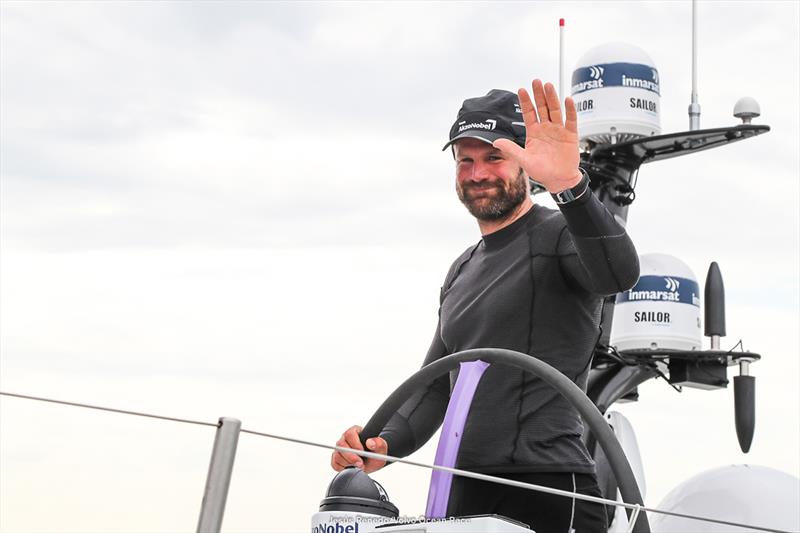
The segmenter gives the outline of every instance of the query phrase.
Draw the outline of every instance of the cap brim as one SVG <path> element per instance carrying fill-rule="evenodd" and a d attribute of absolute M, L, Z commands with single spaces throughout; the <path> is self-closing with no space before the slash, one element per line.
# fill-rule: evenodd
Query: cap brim
<path fill-rule="evenodd" d="M 493 144 L 494 141 L 500 139 L 508 139 L 516 142 L 515 140 L 505 135 L 489 131 L 468 130 L 458 135 L 445 144 L 441 151 L 443 151 L 460 139 L 465 138 L 473 138 L 481 140 L 489 144 Z"/>

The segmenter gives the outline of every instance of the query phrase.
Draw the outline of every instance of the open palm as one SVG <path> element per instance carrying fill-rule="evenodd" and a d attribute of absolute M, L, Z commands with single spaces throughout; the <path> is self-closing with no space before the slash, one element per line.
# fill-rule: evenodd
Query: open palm
<path fill-rule="evenodd" d="M 518 93 L 526 131 L 526 141 L 524 149 L 508 139 L 501 139 L 494 142 L 494 146 L 515 160 L 531 178 L 543 185 L 549 192 L 555 193 L 574 187 L 580 180 L 581 174 L 578 168 L 580 159 L 578 146 L 577 115 L 572 97 L 567 97 L 565 101 L 566 123 L 562 117 L 562 113 L 557 94 L 552 84 L 548 83 L 543 86 L 541 80 L 535 79 L 532 84 L 535 106 L 526 89 L 520 89 Z"/>

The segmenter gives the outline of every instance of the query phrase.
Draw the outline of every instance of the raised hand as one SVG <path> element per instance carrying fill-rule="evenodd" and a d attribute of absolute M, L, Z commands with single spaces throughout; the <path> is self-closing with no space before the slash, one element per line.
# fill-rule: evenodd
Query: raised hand
<path fill-rule="evenodd" d="M 540 79 L 535 79 L 532 84 L 535 106 L 525 88 L 519 89 L 518 93 L 526 131 L 526 140 L 524 149 L 509 139 L 499 139 L 492 145 L 517 162 L 530 177 L 542 185 L 552 194 L 574 187 L 582 179 L 578 167 L 580 159 L 578 144 L 577 115 L 572 97 L 565 98 L 566 123 L 564 121 L 555 87 L 550 83 L 543 85 Z"/>

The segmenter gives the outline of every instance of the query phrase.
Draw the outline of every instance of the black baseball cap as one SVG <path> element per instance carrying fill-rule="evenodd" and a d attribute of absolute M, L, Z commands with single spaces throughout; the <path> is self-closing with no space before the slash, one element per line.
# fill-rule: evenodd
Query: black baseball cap
<path fill-rule="evenodd" d="M 444 145 L 443 150 L 450 146 L 459 139 L 467 137 L 476 138 L 491 144 L 496 140 L 503 138 L 511 140 L 524 147 L 526 135 L 525 128 L 517 94 L 506 90 L 493 89 L 484 96 L 472 98 L 465 100 L 450 131 L 448 143 Z"/>

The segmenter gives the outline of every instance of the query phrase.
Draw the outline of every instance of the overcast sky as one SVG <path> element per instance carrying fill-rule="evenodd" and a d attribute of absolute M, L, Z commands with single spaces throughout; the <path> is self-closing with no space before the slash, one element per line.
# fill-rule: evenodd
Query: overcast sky
<path fill-rule="evenodd" d="M 0 390 L 213 421 L 222 416 L 238 417 L 246 428 L 334 444 L 343 429 L 366 420 L 386 395 L 420 365 L 435 326 L 439 287 L 453 258 L 480 237 L 477 226 L 455 197 L 452 157 L 441 149 L 461 101 L 496 88 L 517 89 L 536 77 L 557 81 L 558 17 L 567 19 L 566 63 L 570 71 L 584 52 L 609 40 L 637 44 L 651 56 L 661 76 L 662 132 L 687 130 L 691 67 L 691 2 L 444 3 L 1 2 L 0 10 Z M 732 390 L 675 392 L 660 380 L 640 387 L 640 402 L 618 407 L 635 425 L 647 472 L 647 503 L 654 506 L 678 483 L 703 470 L 726 464 L 753 462 L 798 475 L 800 441 L 799 346 L 798 84 L 800 8 L 798 2 L 704 2 L 699 2 L 699 86 L 703 128 L 733 125 L 732 106 L 742 95 L 757 98 L 770 133 L 741 143 L 643 167 L 627 226 L 640 251 L 678 255 L 703 282 L 709 261 L 719 261 L 727 289 L 728 349 L 742 338 L 745 348 L 764 355 L 750 370 L 757 378 L 757 423 L 752 451 L 740 453 L 734 431 Z M 182 531 L 195 529 L 214 429 L 106 414 L 3 397 L 0 401 L 0 528 L 4 531 Z M 225 521 L 226 531 L 305 531 L 333 474 L 328 452 L 242 435 Z M 375 475 L 405 515 L 423 513 L 429 473 L 395 464 Z M 432 462 L 434 442 L 413 457 Z"/>

